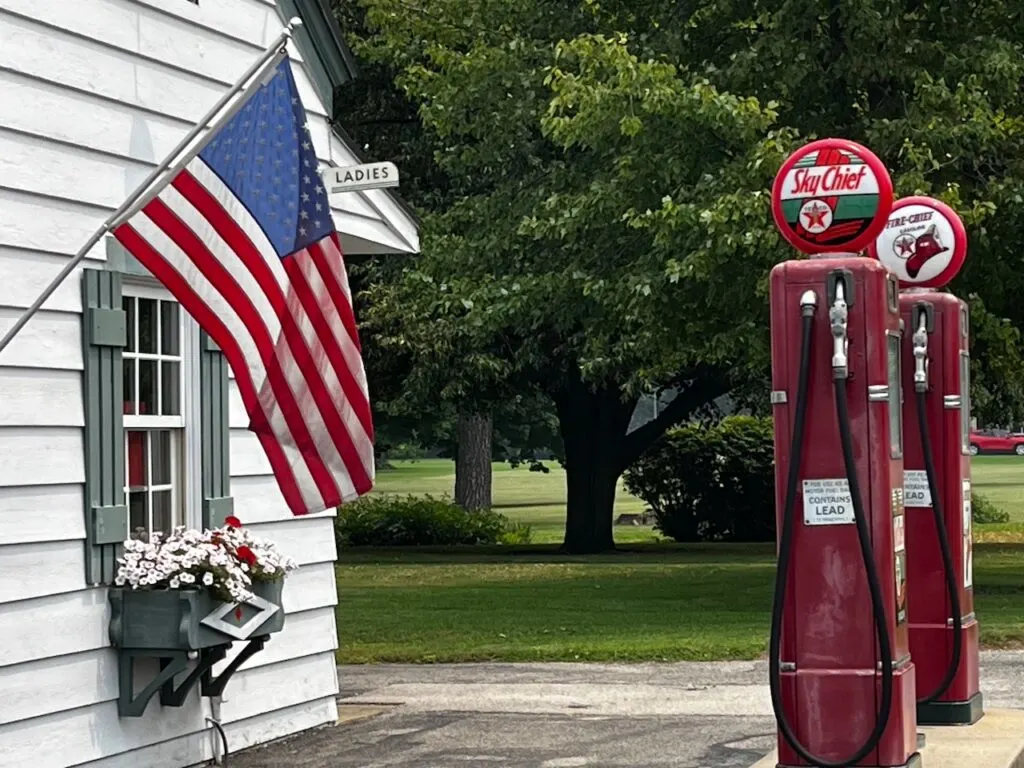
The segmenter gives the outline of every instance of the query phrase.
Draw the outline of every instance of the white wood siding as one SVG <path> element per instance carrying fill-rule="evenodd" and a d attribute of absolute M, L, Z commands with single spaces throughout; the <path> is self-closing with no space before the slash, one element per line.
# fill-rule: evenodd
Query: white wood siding
<path fill-rule="evenodd" d="M 95 0 L 0 0 L 0 315 L 2 334 L 105 218 L 280 31 L 282 21 L 270 0 Z M 142 719 L 117 717 L 117 658 L 107 638 L 108 607 L 105 590 L 84 588 L 84 477 L 80 279 L 76 273 L 61 286 L 0 358 L 0 627 L 0 766 L 70 766 L 179 768 L 210 758 L 209 708 L 195 693 L 181 708 L 162 708 L 154 698 Z M 232 490 L 238 515 L 259 534 L 272 538 L 302 565 L 285 586 L 286 627 L 240 670 L 226 689 L 222 712 L 232 751 L 335 720 L 337 694 L 333 513 L 291 518 L 259 445 L 250 433 L 232 380 L 231 437 Z M 348 194 L 332 208 L 347 253 L 417 252 L 419 246 L 415 224 L 386 191 Z M 359 161 L 333 133 L 298 51 L 292 50 L 294 68 L 318 155 L 324 164 L 349 165 Z M 93 266 L 107 258 L 102 241 L 87 256 Z"/>

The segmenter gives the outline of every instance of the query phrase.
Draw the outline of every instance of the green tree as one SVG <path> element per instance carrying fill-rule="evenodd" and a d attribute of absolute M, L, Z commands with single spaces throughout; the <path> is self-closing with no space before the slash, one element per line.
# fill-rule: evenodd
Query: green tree
<path fill-rule="evenodd" d="M 1020 226 L 1024 152 L 1019 85 L 1023 71 L 1021 10 L 1014 4 L 989 0 L 968 4 L 919 0 L 677 2 L 666 0 L 551 2 L 547 0 L 453 0 L 429 4 L 406 0 L 360 0 L 373 34 L 354 41 L 358 55 L 371 62 L 387 62 L 435 141 L 434 159 L 452 184 L 451 204 L 424 218 L 424 257 L 398 281 L 372 286 L 367 322 L 386 324 L 404 312 L 402 332 L 391 337 L 415 350 L 415 368 L 449 370 L 451 387 L 474 383 L 536 389 L 554 400 L 564 446 L 568 485 L 567 550 L 594 551 L 609 548 L 615 483 L 622 472 L 669 425 L 698 412 L 736 383 L 763 376 L 768 358 L 766 275 L 772 264 L 790 256 L 771 224 L 768 189 L 785 155 L 810 138 L 834 134 L 865 142 L 891 165 L 898 194 L 932 194 L 954 205 L 975 234 L 971 264 L 955 288 L 979 293 L 993 312 L 1018 322 L 1022 309 L 1009 308 L 1022 282 L 1007 265 Z M 641 391 L 675 385 L 681 393 L 657 420 L 627 434 L 628 418 Z M 996 277 L 1004 281 L 996 296 L 987 293 Z"/>

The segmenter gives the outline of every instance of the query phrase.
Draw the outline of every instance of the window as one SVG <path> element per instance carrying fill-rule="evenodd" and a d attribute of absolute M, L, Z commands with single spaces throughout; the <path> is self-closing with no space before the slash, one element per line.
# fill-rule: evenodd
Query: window
<path fill-rule="evenodd" d="M 123 372 L 125 451 L 125 492 L 129 515 L 129 532 L 135 538 L 155 532 L 169 533 L 175 526 L 184 524 L 184 505 L 182 461 L 185 425 L 181 394 L 183 389 L 182 314 L 177 303 L 155 291 L 146 291 L 125 285 L 122 303 L 126 316 L 127 343 L 122 356 Z"/>

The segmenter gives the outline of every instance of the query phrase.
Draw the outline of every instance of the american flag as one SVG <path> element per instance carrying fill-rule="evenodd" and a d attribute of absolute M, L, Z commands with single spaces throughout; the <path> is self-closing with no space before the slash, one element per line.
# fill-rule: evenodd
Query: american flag
<path fill-rule="evenodd" d="M 258 435 L 292 515 L 315 513 L 356 498 L 371 489 L 374 477 L 373 434 L 366 379 L 345 267 L 303 108 L 288 60 L 284 60 L 225 126 L 207 136 L 201 150 L 145 205 L 113 231 L 119 242 L 156 276 L 223 351 L 233 371 L 253 432 Z"/>

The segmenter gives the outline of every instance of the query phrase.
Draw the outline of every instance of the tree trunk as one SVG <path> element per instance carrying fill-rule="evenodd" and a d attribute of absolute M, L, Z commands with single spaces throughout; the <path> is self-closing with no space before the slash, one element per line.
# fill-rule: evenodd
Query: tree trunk
<path fill-rule="evenodd" d="M 614 549 L 613 520 L 616 489 L 620 475 L 670 426 L 689 416 L 697 409 L 727 391 L 724 381 L 716 375 L 696 376 L 655 418 L 626 435 L 637 399 L 623 403 L 618 388 L 592 389 L 581 381 L 578 372 L 574 372 L 560 391 L 553 393 L 564 447 L 567 478 L 567 516 L 563 551 L 576 554 L 600 553 Z"/>
<path fill-rule="evenodd" d="M 614 550 L 613 519 L 617 482 L 624 469 L 622 447 L 633 405 L 622 402 L 616 389 L 590 390 L 575 377 L 555 401 L 565 450 L 565 465 L 567 477 L 567 514 L 563 551 L 575 554 L 599 553 Z"/>
<path fill-rule="evenodd" d="M 455 502 L 469 511 L 488 509 L 492 506 L 492 442 L 493 428 L 491 415 L 478 413 L 459 413 L 457 425 L 457 442 L 455 476 Z"/>

